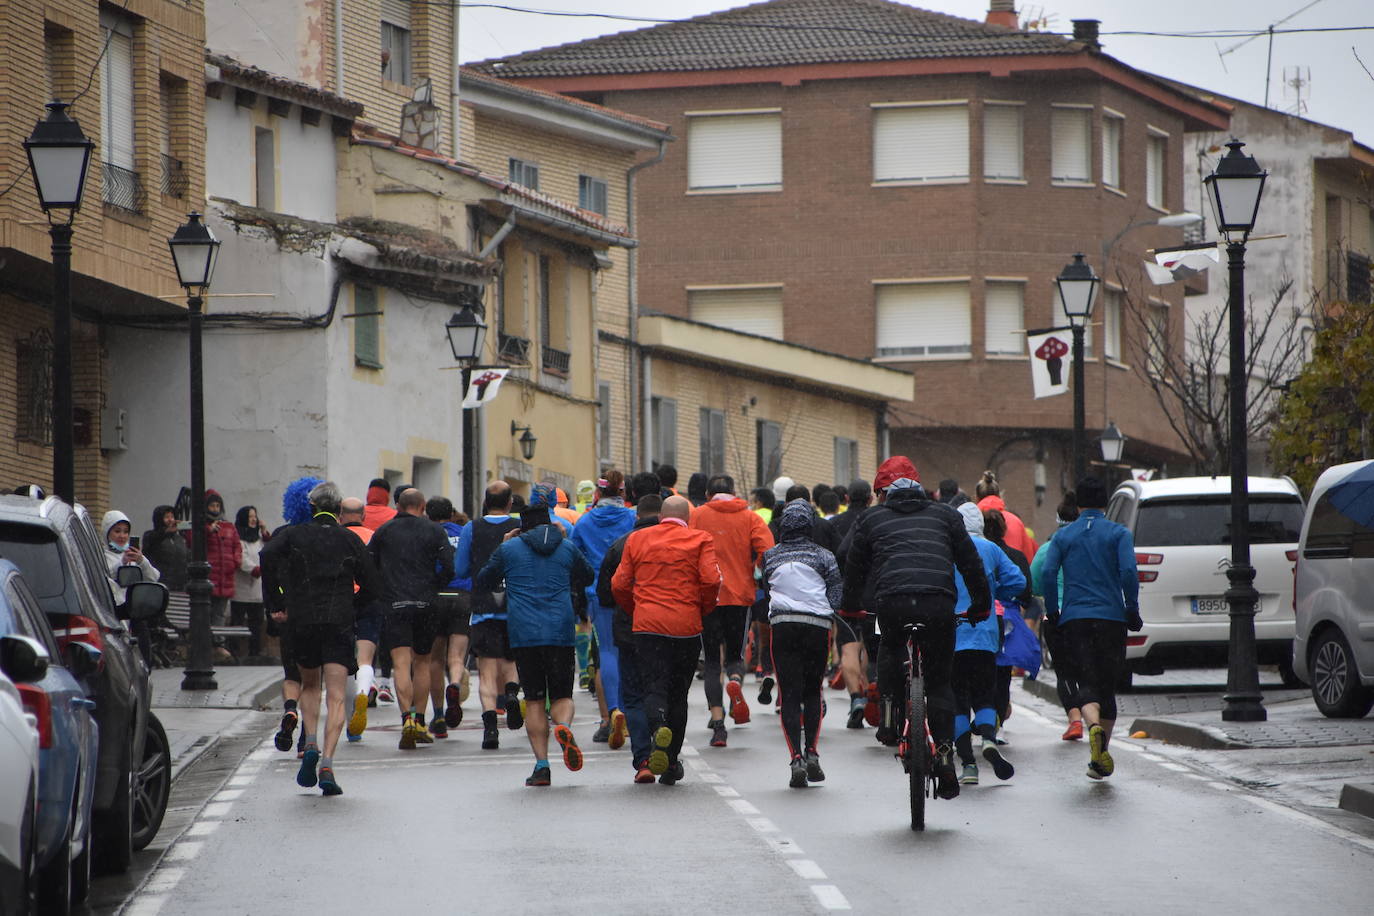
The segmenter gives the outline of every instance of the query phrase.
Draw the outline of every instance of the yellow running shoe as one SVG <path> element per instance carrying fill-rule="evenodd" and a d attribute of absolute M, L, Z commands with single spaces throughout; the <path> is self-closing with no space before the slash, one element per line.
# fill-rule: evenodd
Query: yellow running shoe
<path fill-rule="evenodd" d="M 418 727 L 413 718 L 407 716 L 404 721 L 400 740 L 398 746 L 400 750 L 415 750 L 417 745 L 417 737 Z"/>
<path fill-rule="evenodd" d="M 417 719 L 414 720 L 415 728 L 415 739 L 418 743 L 425 744 L 434 744 L 434 739 L 425 725 L 421 724 Z"/>
<path fill-rule="evenodd" d="M 668 770 L 669 762 L 667 750 L 672 740 L 672 730 L 665 726 L 661 726 L 654 733 L 653 737 L 654 749 L 648 757 L 648 769 L 656 776 L 660 776 Z"/>
<path fill-rule="evenodd" d="M 350 737 L 355 738 L 361 736 L 367 727 L 367 712 L 368 694 L 360 693 L 355 696 L 354 705 L 354 710 L 347 724 L 347 732 Z"/>
<path fill-rule="evenodd" d="M 624 746 L 628 731 L 626 717 L 621 710 L 617 709 L 611 712 L 610 732 L 608 739 L 608 747 L 613 750 L 617 750 Z"/>

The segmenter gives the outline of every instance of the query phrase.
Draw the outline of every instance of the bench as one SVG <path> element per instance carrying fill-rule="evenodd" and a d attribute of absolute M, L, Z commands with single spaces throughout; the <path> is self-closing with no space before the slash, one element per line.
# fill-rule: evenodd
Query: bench
<path fill-rule="evenodd" d="M 172 628 L 172 632 L 168 634 L 180 638 L 188 637 L 190 628 L 190 611 L 189 594 L 172 592 L 168 595 L 168 603 L 164 615 L 166 621 Z M 251 634 L 249 627 L 242 625 L 211 625 L 211 637 L 223 637 L 248 638 Z"/>

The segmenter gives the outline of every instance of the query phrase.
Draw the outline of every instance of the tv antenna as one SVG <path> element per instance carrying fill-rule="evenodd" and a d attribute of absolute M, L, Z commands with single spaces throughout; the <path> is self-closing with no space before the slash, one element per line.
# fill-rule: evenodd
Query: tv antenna
<path fill-rule="evenodd" d="M 1284 67 L 1284 98 L 1287 105 L 1285 111 L 1290 114 L 1301 116 L 1307 112 L 1307 99 L 1310 95 L 1311 76 L 1310 67 L 1300 66 Z"/>
<path fill-rule="evenodd" d="M 1269 25 L 1265 32 L 1247 37 L 1225 49 L 1217 48 L 1219 57 L 1225 71 L 1225 57 L 1264 34 L 1268 35 L 1268 44 L 1266 70 L 1264 107 L 1269 107 L 1274 32 L 1275 28 L 1288 22 L 1319 4 L 1323 0 L 1312 0 L 1299 9 Z"/>

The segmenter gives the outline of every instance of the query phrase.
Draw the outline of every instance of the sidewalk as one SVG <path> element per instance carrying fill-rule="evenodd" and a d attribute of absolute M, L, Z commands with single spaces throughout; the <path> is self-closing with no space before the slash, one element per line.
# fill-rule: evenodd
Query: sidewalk
<path fill-rule="evenodd" d="M 214 671 L 218 690 L 190 691 L 180 689 L 184 671 L 179 668 L 153 670 L 150 675 L 152 708 L 167 733 L 172 756 L 172 777 L 174 782 L 186 768 L 214 745 L 224 733 L 235 731 L 234 724 L 249 711 L 276 705 L 279 697 L 282 672 L 279 666 L 225 666 Z"/>

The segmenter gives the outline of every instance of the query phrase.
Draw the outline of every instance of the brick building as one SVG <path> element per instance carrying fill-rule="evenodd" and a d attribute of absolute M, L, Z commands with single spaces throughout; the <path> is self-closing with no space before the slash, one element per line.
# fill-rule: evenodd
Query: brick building
<path fill-rule="evenodd" d="M 1078 250 L 1096 262 L 1103 243 L 1126 227 L 1183 210 L 1184 133 L 1225 128 L 1227 112 L 1103 54 L 1093 22 L 1080 23 L 1076 40 L 1018 30 L 1009 4 L 994 0 L 986 22 L 969 21 L 882 0 L 774 0 L 708 16 L 474 64 L 481 72 L 576 96 L 667 123 L 681 140 L 640 180 L 638 236 L 643 240 L 638 296 L 643 307 L 914 371 L 918 397 L 888 411 L 892 451 L 912 454 L 928 480 L 956 476 L 968 489 L 986 466 L 1000 471 L 1010 503 L 1043 530 L 1053 524 L 1053 506 L 1068 480 L 1072 398 L 1032 399 L 1023 330 L 1062 324 L 1051 280 Z M 1134 308 L 1183 346 L 1182 289 L 1161 287 L 1141 303 L 1109 287 L 1093 317 L 1086 384 L 1089 438 L 1114 418 L 1128 437 L 1127 461 L 1158 466 L 1181 458 L 1179 443 L 1160 410 L 1129 369 L 1143 347 Z M 1179 230 L 1148 225 L 1121 243 L 1143 248 L 1180 242 Z"/>

